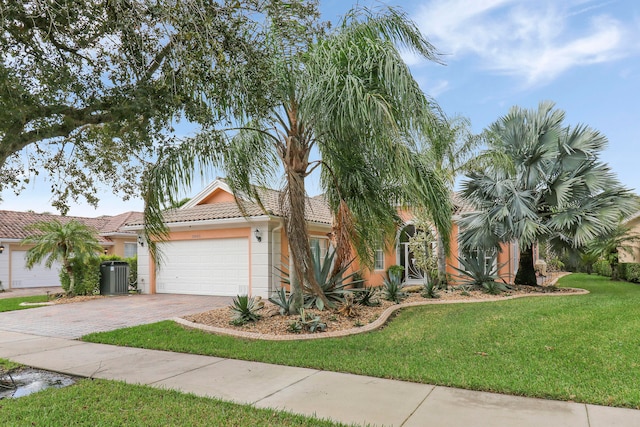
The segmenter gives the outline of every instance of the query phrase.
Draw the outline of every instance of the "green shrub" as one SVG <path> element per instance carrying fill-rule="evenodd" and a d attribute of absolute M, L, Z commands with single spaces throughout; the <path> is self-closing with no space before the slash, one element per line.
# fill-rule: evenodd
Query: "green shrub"
<path fill-rule="evenodd" d="M 137 267 L 138 265 L 137 260 L 137 256 L 132 257 L 123 259 L 129 264 L 129 285 L 130 289 L 134 290 L 138 289 L 137 285 L 138 271 Z"/>
<path fill-rule="evenodd" d="M 620 263 L 618 267 L 619 269 L 620 278 L 623 280 L 635 283 L 640 283 L 640 263 Z"/>
<path fill-rule="evenodd" d="M 99 292 L 100 276 L 100 268 L 101 258 L 96 257 L 86 259 L 84 263 L 73 262 L 72 266 L 75 279 L 75 295 L 92 295 Z M 66 271 L 62 269 L 59 275 L 61 285 L 64 291 L 68 293 L 70 286 L 70 279 Z"/>
<path fill-rule="evenodd" d="M 387 270 L 387 275 L 389 278 L 393 277 L 397 277 L 397 280 L 401 282 L 404 271 L 404 267 L 400 265 L 391 265 Z"/>
<path fill-rule="evenodd" d="M 593 263 L 593 272 L 598 275 L 607 277 L 611 277 L 612 273 L 611 267 L 607 261 L 602 259 Z"/>

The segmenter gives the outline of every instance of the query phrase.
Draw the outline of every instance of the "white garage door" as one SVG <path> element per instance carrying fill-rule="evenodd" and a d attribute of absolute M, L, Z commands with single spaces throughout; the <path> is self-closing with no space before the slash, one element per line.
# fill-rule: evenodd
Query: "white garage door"
<path fill-rule="evenodd" d="M 249 274 L 248 238 L 231 238 L 229 239 L 218 239 L 166 242 L 158 245 L 164 260 L 156 276 L 156 292 L 161 293 L 232 296 L 248 293 Z"/>
<path fill-rule="evenodd" d="M 26 268 L 26 260 L 25 262 L 26 251 L 11 251 L 11 288 L 18 288 L 44 287 L 53 286 L 60 286 L 59 274 L 60 270 L 60 263 L 54 263 L 51 269 L 46 268 L 43 264 L 37 264 L 30 270 Z"/>

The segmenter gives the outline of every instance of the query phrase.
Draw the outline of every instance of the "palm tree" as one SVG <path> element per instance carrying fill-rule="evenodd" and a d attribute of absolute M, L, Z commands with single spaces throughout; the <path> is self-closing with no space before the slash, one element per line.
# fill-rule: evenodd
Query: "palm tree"
<path fill-rule="evenodd" d="M 273 70 L 280 94 L 268 116 L 248 116 L 232 129 L 210 129 L 179 145 L 165 148 L 146 178 L 145 195 L 146 236 L 160 237 L 167 235 L 162 220 L 161 201 L 175 199 L 181 186 L 191 182 L 196 165 L 203 169 L 223 168 L 230 188 L 260 200 L 254 184 L 267 186 L 279 176 L 284 175 L 282 204 L 293 269 L 291 280 L 294 297 L 293 312 L 302 305 L 302 286 L 326 301 L 314 276 L 305 216 L 306 200 L 305 178 L 317 168 L 321 168 L 321 182 L 336 218 L 337 266 L 345 265 L 352 244 L 362 261 L 372 263 L 373 250 L 380 241 L 391 241 L 400 220 L 397 210 L 399 205 L 409 204 L 415 209 L 427 209 L 441 234 L 449 236 L 451 210 L 446 187 L 417 155 L 421 148 L 411 134 L 423 132 L 432 125 L 434 103 L 424 95 L 399 54 L 398 45 L 431 60 L 437 60 L 435 50 L 407 17 L 396 9 L 389 8 L 375 15 L 366 9 L 353 10 L 332 33 L 305 45 L 288 46 L 275 29 L 273 43 Z M 239 102 L 234 117 L 243 117 Z M 157 250 L 151 241 L 151 251 Z M 319 159 L 313 161 L 316 151 Z"/>
<path fill-rule="evenodd" d="M 599 154 L 607 142 L 607 138 L 594 130 L 582 125 L 571 127 L 563 125 L 564 112 L 554 109 L 554 103 L 542 102 L 536 111 L 513 107 L 508 114 L 489 127 L 488 150 L 507 161 L 489 166 L 485 171 L 469 173 L 467 181 L 462 184 L 464 197 L 478 210 L 463 217 L 462 222 L 461 244 L 466 247 L 499 247 L 499 243 L 517 240 L 520 246 L 520 261 L 515 283 L 536 285 L 533 255 L 534 244 L 539 241 L 548 241 L 554 251 L 559 252 L 563 248 L 579 248 L 614 229 L 620 218 L 630 214 L 635 210 L 631 192 L 620 184 L 607 165 L 599 161 Z"/>
<path fill-rule="evenodd" d="M 470 129 L 471 124 L 467 118 L 460 116 L 449 118 L 443 112 L 439 111 L 437 117 L 438 119 L 436 123 L 425 137 L 429 142 L 427 149 L 421 154 L 432 169 L 443 177 L 450 191 L 454 188 L 456 178 L 461 174 L 472 170 L 482 159 L 477 152 L 482 140 L 481 135 L 474 135 Z M 442 235 L 438 234 L 436 248 L 437 258 L 438 279 L 440 283 L 446 282 L 446 253 Z"/>
<path fill-rule="evenodd" d="M 57 220 L 42 222 L 35 223 L 28 228 L 33 233 L 22 240 L 21 245 L 35 245 L 26 253 L 26 265 L 29 269 L 44 260 L 46 268 L 51 268 L 54 262 L 61 262 L 63 270 L 69 275 L 70 283 L 68 293 L 72 296 L 75 292 L 75 278 L 73 268 L 74 263 L 81 263 L 87 258 L 96 256 L 103 250 L 98 242 L 96 230 L 76 220 L 72 220 L 64 223 Z"/>

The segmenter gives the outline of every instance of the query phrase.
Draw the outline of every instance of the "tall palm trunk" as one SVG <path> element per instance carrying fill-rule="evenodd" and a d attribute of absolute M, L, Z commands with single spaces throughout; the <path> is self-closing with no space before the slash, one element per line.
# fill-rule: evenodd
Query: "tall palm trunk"
<path fill-rule="evenodd" d="M 533 257 L 533 244 L 529 244 L 521 250 L 519 258 L 519 264 L 517 273 L 515 279 L 515 284 L 528 285 L 533 286 L 537 286 L 537 282 L 535 273 L 535 269 Z"/>
<path fill-rule="evenodd" d="M 286 223 L 286 228 L 294 271 L 291 280 L 291 291 L 293 295 L 293 303 L 290 308 L 290 314 L 296 314 L 303 305 L 303 294 L 305 283 L 311 292 L 319 296 L 328 307 L 328 302 L 315 278 L 307 229 L 305 215 L 306 192 L 304 182 L 304 173 L 298 173 L 289 169 L 287 173 L 287 189 L 289 209 L 289 213 Z"/>
<path fill-rule="evenodd" d="M 65 271 L 66 271 L 69 278 L 69 288 L 67 293 L 72 296 L 75 295 L 75 277 L 72 264 L 67 260 L 65 260 L 63 264 Z"/>
<path fill-rule="evenodd" d="M 437 264 L 439 285 L 443 287 L 449 284 L 447 282 L 446 269 L 446 255 L 444 246 L 444 242 L 440 233 L 437 233 L 437 243 L 436 247 L 437 255 Z"/>
<path fill-rule="evenodd" d="M 305 131 L 304 125 L 298 121 L 297 112 L 297 102 L 291 98 L 287 114 L 290 127 L 281 154 L 286 176 L 286 188 L 284 205 L 288 213 L 285 217 L 286 228 L 294 274 L 290 281 L 293 298 L 293 302 L 290 307 L 290 314 L 296 314 L 303 305 L 303 298 L 304 286 L 308 287 L 310 292 L 317 295 L 328 307 L 329 303 L 316 280 L 313 268 L 309 238 L 305 215 L 306 205 L 306 199 L 305 180 L 309 166 L 309 156 L 310 148 Z"/>

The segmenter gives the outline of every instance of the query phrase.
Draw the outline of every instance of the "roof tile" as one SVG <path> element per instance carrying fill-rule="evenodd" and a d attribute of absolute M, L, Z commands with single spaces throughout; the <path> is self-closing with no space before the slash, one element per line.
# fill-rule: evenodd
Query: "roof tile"
<path fill-rule="evenodd" d="M 76 220 L 86 225 L 94 228 L 99 233 L 99 242 L 111 242 L 109 238 L 100 234 L 117 233 L 133 233 L 121 229 L 126 222 L 134 218 L 142 217 L 142 213 L 138 212 L 129 212 L 115 216 L 103 216 L 94 218 L 55 215 L 53 214 L 0 210 L 0 238 L 11 239 L 22 239 L 32 233 L 28 228 L 32 225 L 39 222 L 49 222 L 55 220 L 59 221 L 64 224 L 72 220 Z"/>

